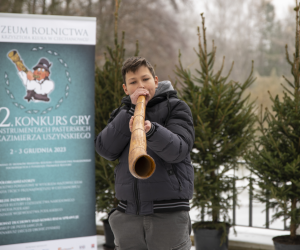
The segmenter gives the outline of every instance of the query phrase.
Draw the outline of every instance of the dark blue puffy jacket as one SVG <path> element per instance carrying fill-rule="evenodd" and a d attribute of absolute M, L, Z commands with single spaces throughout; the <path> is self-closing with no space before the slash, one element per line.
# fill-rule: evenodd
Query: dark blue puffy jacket
<path fill-rule="evenodd" d="M 159 83 L 155 96 L 148 103 L 146 109 L 146 119 L 152 122 L 155 127 L 155 131 L 147 141 L 147 152 L 155 161 L 156 165 L 156 169 L 153 175 L 149 178 L 145 180 L 137 179 L 130 174 L 128 164 L 128 156 L 130 143 L 131 133 L 129 129 L 129 121 L 131 116 L 128 112 L 131 106 L 130 97 L 123 98 L 124 107 L 114 111 L 111 116 L 109 124 L 100 132 L 95 141 L 96 151 L 104 158 L 111 161 L 119 159 L 119 163 L 115 170 L 115 184 L 116 198 L 121 201 L 120 207 L 123 212 L 127 213 L 144 215 L 159 212 L 181 210 L 183 205 L 188 206 L 188 200 L 192 198 L 194 173 L 190 157 L 190 152 L 193 146 L 195 138 L 192 115 L 190 109 L 185 102 L 177 98 L 176 93 L 169 81 L 164 81 Z M 164 210 L 169 207 L 170 209 Z"/>

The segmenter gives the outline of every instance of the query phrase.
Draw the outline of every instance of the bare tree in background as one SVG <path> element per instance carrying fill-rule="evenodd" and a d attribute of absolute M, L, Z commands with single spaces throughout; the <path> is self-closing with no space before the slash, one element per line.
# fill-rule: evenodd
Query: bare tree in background
<path fill-rule="evenodd" d="M 244 68 L 250 68 L 251 60 L 255 61 L 255 71 L 264 76 L 269 76 L 274 68 L 279 75 L 288 70 L 284 59 L 284 45 L 287 41 L 293 41 L 294 31 L 294 20 L 293 15 L 289 15 L 283 20 L 279 20 L 276 16 L 275 8 L 272 0 L 233 0 L 229 1 L 219 0 L 206 0 L 202 11 L 205 12 L 208 27 L 212 27 L 208 33 L 208 41 L 214 39 L 219 52 L 226 56 L 226 61 L 235 61 L 235 66 L 232 73 L 232 77 L 241 81 L 247 77 Z M 193 27 L 200 23 L 200 17 L 198 17 L 191 26 Z M 292 39 L 287 39 L 289 37 Z"/>
<path fill-rule="evenodd" d="M 256 68 L 258 72 L 261 76 L 270 76 L 273 69 L 280 76 L 283 72 L 282 69 L 287 67 L 284 57 L 285 50 L 284 49 L 285 41 L 286 37 L 282 28 L 281 22 L 278 20 L 276 20 L 275 12 L 275 8 L 271 0 L 261 0 L 257 7 L 258 11 L 257 10 L 258 15 L 257 16 L 259 23 L 258 29 L 259 33 L 259 41 L 256 52 Z"/>
<path fill-rule="evenodd" d="M 119 32 L 124 31 L 126 35 L 125 39 L 126 41 L 128 54 L 134 54 L 136 39 L 139 43 L 140 51 L 139 55 L 147 58 L 152 64 L 156 65 L 156 73 L 161 80 L 168 79 L 168 75 L 173 75 L 173 71 L 177 58 L 177 50 L 186 46 L 184 34 L 178 32 L 180 25 L 182 25 L 182 14 L 177 10 L 180 8 L 186 10 L 191 10 L 190 6 L 186 5 L 190 1 L 182 1 L 186 4 L 179 4 L 178 1 L 169 1 L 155 0 L 151 1 L 143 0 L 126 0 L 121 3 L 119 14 Z M 112 0 L 99 0 L 97 9 L 99 10 L 97 18 L 98 22 L 97 30 L 98 38 L 98 48 L 97 53 L 98 61 L 101 61 L 102 52 L 107 44 L 112 44 L 113 24 L 113 19 L 114 5 Z"/>
<path fill-rule="evenodd" d="M 131 55 L 135 48 L 134 44 L 135 40 L 139 40 L 140 55 L 146 57 L 152 64 L 156 64 L 156 72 L 160 79 L 163 80 L 168 79 L 168 76 L 173 74 L 172 70 L 174 69 L 177 62 L 178 49 L 186 46 L 184 34 L 178 32 L 182 20 L 179 15 L 168 2 L 158 1 L 137 0 L 133 0 L 131 5 L 124 4 L 120 10 L 120 30 L 125 30 L 127 44 L 132 46 L 127 46 L 127 50 L 129 50 Z"/>
<path fill-rule="evenodd" d="M 167 0 L 169 1 L 157 0 L 148 1 L 146 0 L 122 0 L 119 12 L 119 33 L 125 31 L 125 39 L 128 55 L 132 54 L 135 49 L 136 40 L 139 40 L 140 50 L 140 55 L 145 57 L 150 60 L 152 64 L 156 65 L 156 72 L 161 80 L 167 79 L 169 75 L 174 75 L 173 71 L 177 58 L 177 50 L 186 47 L 184 31 L 178 32 L 182 23 L 182 17 L 187 11 L 192 12 L 191 0 Z M 107 47 L 113 44 L 115 0 L 10 0 L 1 0 L 0 8 L 0 12 L 60 15 L 85 16 L 92 16 L 97 17 L 97 34 L 96 61 L 100 66 L 104 61 L 103 53 Z"/>
<path fill-rule="evenodd" d="M 233 60 L 235 64 L 231 77 L 238 81 L 242 81 L 248 77 L 248 73 L 247 69 L 251 68 L 251 62 L 254 58 L 253 55 L 257 42 L 258 33 L 256 25 L 256 2 L 261 1 L 245 0 L 242 1 L 238 0 L 231 0 L 230 2 L 221 0 L 210 0 L 205 7 L 207 26 L 210 27 L 208 35 L 208 41 L 215 39 L 214 40 L 220 54 L 224 54 L 228 66 Z M 221 60 L 216 63 L 221 65 Z"/>
<path fill-rule="evenodd" d="M 294 31 L 294 22 L 293 15 L 288 16 L 285 20 L 278 20 L 275 15 L 274 7 L 271 0 L 203 0 L 206 4 L 202 12 L 205 12 L 207 24 L 210 28 L 208 32 L 208 41 L 214 40 L 220 54 L 226 56 L 227 68 L 233 60 L 235 64 L 231 77 L 241 82 L 248 77 L 247 70 L 251 65 L 251 60 L 255 61 L 254 68 L 261 76 L 267 76 L 271 74 L 272 69 L 276 69 L 278 76 L 288 71 L 283 55 L 285 41 L 293 41 Z M 193 10 L 193 0 L 154 0 L 150 1 L 144 0 L 122 0 L 119 15 L 119 33 L 126 31 L 125 39 L 128 55 L 132 54 L 135 49 L 136 40 L 139 40 L 140 48 L 140 55 L 149 59 L 156 67 L 156 72 L 161 80 L 167 79 L 169 75 L 174 78 L 173 68 L 177 61 L 178 50 L 182 50 L 182 61 L 185 65 L 189 65 L 192 71 L 197 59 L 191 48 L 197 47 L 194 38 L 197 34 L 196 29 L 200 22 L 200 15 Z M 106 46 L 113 44 L 114 10 L 114 0 L 1 0 L 0 8 L 1 12 L 48 14 L 80 16 L 92 16 L 97 17 L 97 33 L 96 62 L 102 66 Z M 218 67 L 221 63 L 221 59 L 215 63 Z"/>

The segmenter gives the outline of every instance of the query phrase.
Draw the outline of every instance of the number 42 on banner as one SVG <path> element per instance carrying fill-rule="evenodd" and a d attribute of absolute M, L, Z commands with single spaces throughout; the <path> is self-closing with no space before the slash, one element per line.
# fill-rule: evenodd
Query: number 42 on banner
<path fill-rule="evenodd" d="M 0 127 L 10 127 L 10 123 L 6 124 L 5 123 L 7 119 L 8 119 L 10 114 L 10 110 L 6 107 L 0 107 L 0 113 L 2 110 L 6 110 L 6 115 L 2 121 L 2 123 L 0 120 Z"/>

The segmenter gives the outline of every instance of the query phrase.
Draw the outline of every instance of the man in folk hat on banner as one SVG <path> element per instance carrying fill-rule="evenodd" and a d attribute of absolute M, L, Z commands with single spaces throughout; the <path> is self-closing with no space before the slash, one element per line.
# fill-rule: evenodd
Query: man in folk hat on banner
<path fill-rule="evenodd" d="M 31 100 L 38 101 L 42 101 L 49 102 L 50 100 L 48 96 L 53 90 L 54 88 L 54 82 L 49 79 L 50 72 L 49 67 L 50 69 L 51 65 L 47 59 L 43 58 L 38 62 L 38 64 L 33 68 L 33 72 L 29 70 L 26 74 L 17 64 L 17 67 L 19 71 L 19 75 L 23 82 L 24 86 L 25 86 L 27 91 L 27 95 L 23 98 L 25 99 L 29 102 Z"/>

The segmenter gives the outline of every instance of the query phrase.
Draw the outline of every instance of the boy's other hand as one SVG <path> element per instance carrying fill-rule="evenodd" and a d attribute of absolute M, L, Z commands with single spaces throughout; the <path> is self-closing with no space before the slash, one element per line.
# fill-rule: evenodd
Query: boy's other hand
<path fill-rule="evenodd" d="M 145 104 L 146 106 L 148 102 L 150 97 L 149 92 L 149 91 L 143 88 L 137 88 L 135 92 L 131 95 L 130 94 L 131 102 L 132 104 L 136 105 L 138 97 L 142 95 L 145 96 Z"/>
<path fill-rule="evenodd" d="M 131 118 L 129 122 L 129 126 L 130 132 L 132 132 L 132 128 L 133 124 L 134 116 L 131 116 Z"/>
<path fill-rule="evenodd" d="M 145 120 L 145 125 L 144 123 L 145 127 L 145 133 L 147 133 L 150 129 L 152 125 L 150 121 L 149 120 Z M 129 122 L 129 127 L 131 133 L 132 131 L 134 116 L 132 116 Z"/>
<path fill-rule="evenodd" d="M 145 120 L 145 133 L 146 133 L 150 130 L 152 125 L 150 121 L 149 120 Z"/>

